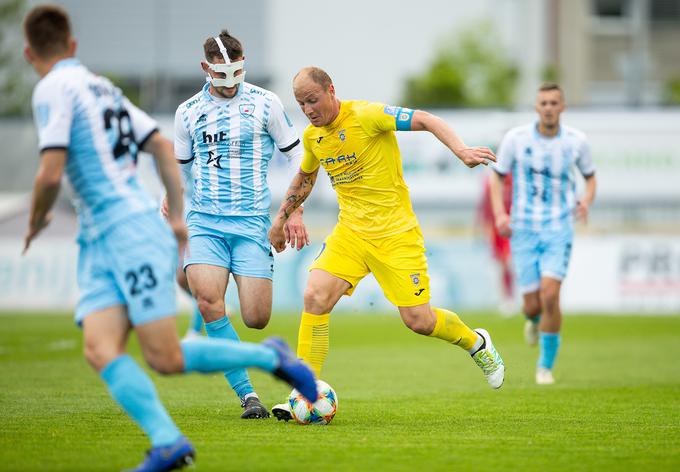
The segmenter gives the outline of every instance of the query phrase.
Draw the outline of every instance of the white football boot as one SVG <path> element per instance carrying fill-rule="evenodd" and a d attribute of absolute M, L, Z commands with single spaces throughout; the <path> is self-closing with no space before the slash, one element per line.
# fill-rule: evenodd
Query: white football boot
<path fill-rule="evenodd" d="M 289 421 L 289 420 L 293 419 L 289 402 L 284 402 L 286 403 L 277 404 L 272 407 L 271 411 L 273 416 L 277 418 L 277 420 Z"/>
<path fill-rule="evenodd" d="M 537 367 L 536 374 L 535 378 L 538 385 L 551 385 L 555 383 L 555 381 L 551 370 L 543 367 Z"/>
<path fill-rule="evenodd" d="M 495 389 L 499 388 L 503 385 L 505 367 L 502 359 L 492 343 L 489 333 L 483 329 L 475 329 L 474 331 L 482 337 L 483 343 L 479 350 L 472 354 L 472 358 L 475 362 L 482 370 L 490 386 Z"/>
<path fill-rule="evenodd" d="M 525 341 L 528 345 L 533 346 L 537 345 L 538 341 L 538 323 L 534 323 L 531 319 L 526 319 L 524 326 L 524 337 Z"/>

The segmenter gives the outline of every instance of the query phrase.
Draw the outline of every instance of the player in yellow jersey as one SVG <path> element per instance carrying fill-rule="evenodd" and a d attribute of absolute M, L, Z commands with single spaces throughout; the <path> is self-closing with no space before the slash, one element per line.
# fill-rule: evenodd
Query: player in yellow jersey
<path fill-rule="evenodd" d="M 304 155 L 300 170 L 293 180 L 269 232 L 269 240 L 279 253 L 289 243 L 294 244 L 284 225 L 289 216 L 310 194 L 320 167 L 324 168 L 337 195 L 340 210 L 337 225 L 324 242 L 320 253 L 310 267 L 310 274 L 304 294 L 304 309 L 299 330 L 297 355 L 310 364 L 318 376 L 328 353 L 330 312 L 343 294 L 350 295 L 361 279 L 372 272 L 389 300 L 398 307 L 403 323 L 417 333 L 442 339 L 468 351 L 484 373 L 490 386 L 496 389 L 503 385 L 504 364 L 485 329 L 471 330 L 454 312 L 431 306 L 429 282 L 423 237 L 404 181 L 400 153 L 394 131 L 430 131 L 470 168 L 496 160 L 492 151 L 483 147 L 469 148 L 443 120 L 427 112 L 363 101 L 339 101 L 329 75 L 317 67 L 308 67 L 298 72 L 293 82 L 294 93 L 300 107 L 311 123 L 303 133 Z M 272 412 L 279 419 L 291 419 L 287 404 L 274 406 Z"/>

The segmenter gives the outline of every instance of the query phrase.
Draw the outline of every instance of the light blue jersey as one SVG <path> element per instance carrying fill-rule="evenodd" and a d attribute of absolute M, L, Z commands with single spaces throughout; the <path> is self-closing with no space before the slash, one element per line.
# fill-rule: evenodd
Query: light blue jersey
<path fill-rule="evenodd" d="M 66 174 L 75 194 L 74 204 L 78 213 L 80 226 L 79 240 L 90 241 L 105 233 L 108 228 L 131 215 L 155 209 L 155 204 L 142 188 L 135 175 L 137 153 L 147 139 L 158 129 L 155 121 L 128 101 L 108 79 L 92 74 L 75 57 L 59 61 L 52 69 L 36 86 L 33 96 L 33 110 L 39 136 L 39 147 L 41 151 L 52 149 L 63 149 L 67 151 Z"/>
<path fill-rule="evenodd" d="M 38 130 L 40 150 L 63 149 L 67 152 L 66 175 L 74 191 L 80 226 L 78 272 L 79 298 L 75 320 L 80 324 L 85 317 L 114 305 L 126 305 L 129 320 L 136 326 L 176 314 L 174 273 L 177 261 L 177 245 L 172 233 L 156 212 L 153 200 L 142 188 L 136 177 L 137 152 L 157 130 L 154 120 L 130 103 L 111 82 L 90 72 L 76 59 L 70 58 L 57 63 L 35 88 L 33 99 L 34 115 Z"/>
<path fill-rule="evenodd" d="M 278 97 L 271 92 L 245 82 L 239 86 L 238 94 L 229 100 L 213 96 L 209 91 L 210 84 L 206 83 L 202 90 L 178 107 L 175 117 L 175 153 L 185 176 L 193 182 L 193 192 L 190 210 L 213 215 L 228 216 L 262 216 L 270 214 L 271 197 L 267 182 L 268 167 L 276 148 L 290 156 L 292 150 L 301 154 L 298 135 L 292 123 L 285 113 Z"/>
<path fill-rule="evenodd" d="M 573 214 L 576 203 L 576 194 L 575 168 L 585 177 L 593 175 L 595 171 L 589 146 L 583 133 L 570 127 L 562 126 L 554 138 L 545 137 L 538 132 L 537 122 L 512 129 L 506 134 L 497 152 L 496 172 L 502 175 L 512 173 L 513 181 L 513 190 L 511 216 L 512 230 L 523 229 L 538 231 L 548 230 L 552 231 L 567 230 L 573 228 Z"/>

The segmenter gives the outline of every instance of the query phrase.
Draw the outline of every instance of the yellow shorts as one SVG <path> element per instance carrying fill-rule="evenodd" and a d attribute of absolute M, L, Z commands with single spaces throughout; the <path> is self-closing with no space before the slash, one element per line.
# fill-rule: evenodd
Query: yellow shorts
<path fill-rule="evenodd" d="M 332 233 L 326 238 L 319 254 L 308 270 L 320 269 L 346 281 L 351 285 L 345 295 L 351 295 L 354 289 L 363 277 L 372 272 L 388 300 L 398 307 L 407 307 L 427 303 L 430 299 L 429 277 L 427 273 L 427 260 L 425 254 L 424 239 L 418 226 L 399 234 L 383 238 L 364 239 L 347 227 L 337 223 Z"/>

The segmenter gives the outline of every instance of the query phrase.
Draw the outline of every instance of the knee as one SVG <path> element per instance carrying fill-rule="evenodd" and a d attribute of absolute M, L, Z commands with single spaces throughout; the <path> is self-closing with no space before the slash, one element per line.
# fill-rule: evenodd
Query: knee
<path fill-rule="evenodd" d="M 83 354 L 88 363 L 98 372 L 102 370 L 112 361 L 123 353 L 123 351 L 115 346 L 101 343 L 95 343 L 91 341 L 85 340 L 83 348 Z"/>
<path fill-rule="evenodd" d="M 401 315 L 404 323 L 408 328 L 417 333 L 423 335 L 430 335 L 433 331 L 435 326 L 436 320 L 428 316 L 426 316 L 421 313 L 405 313 Z"/>
<path fill-rule="evenodd" d="M 223 299 L 205 296 L 201 295 L 197 295 L 196 298 L 198 308 L 200 312 L 206 319 L 206 321 L 214 321 L 225 314 L 225 308 Z"/>
<path fill-rule="evenodd" d="M 526 315 L 530 317 L 538 316 L 541 312 L 541 298 L 536 293 L 536 296 L 529 297 L 525 297 L 524 302 L 523 310 Z"/>
<path fill-rule="evenodd" d="M 331 302 L 331 294 L 327 291 L 315 286 L 307 286 L 304 291 L 304 303 L 305 311 L 312 312 L 328 313 L 332 309 Z"/>
<path fill-rule="evenodd" d="M 178 344 L 177 349 L 157 351 L 149 353 L 145 353 L 145 358 L 148 364 L 153 370 L 162 375 L 168 375 L 183 372 L 184 368 L 184 362 L 182 352 Z"/>
<path fill-rule="evenodd" d="M 548 308 L 553 308 L 559 304 L 559 290 L 552 287 L 545 287 L 541 289 L 541 299 L 544 305 Z"/>
<path fill-rule="evenodd" d="M 248 328 L 261 330 L 265 328 L 268 324 L 270 317 L 270 312 L 261 311 L 257 312 L 243 313 L 242 316 L 244 323 Z"/>
<path fill-rule="evenodd" d="M 538 316 L 541 312 L 541 308 L 540 303 L 536 302 L 528 302 L 530 303 L 525 303 L 524 308 L 524 312 L 527 316 L 532 317 Z"/>

